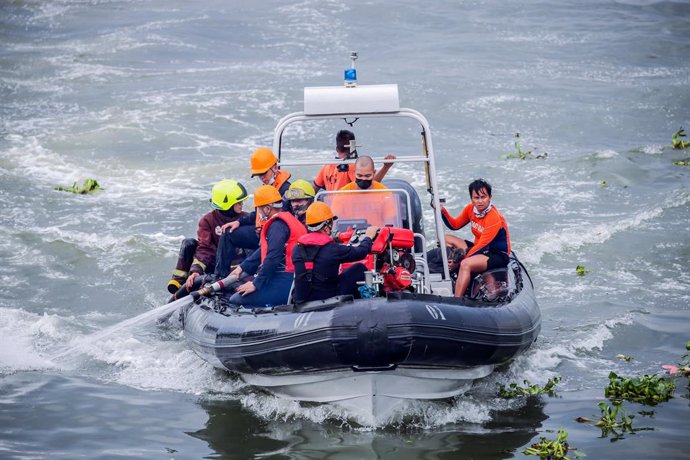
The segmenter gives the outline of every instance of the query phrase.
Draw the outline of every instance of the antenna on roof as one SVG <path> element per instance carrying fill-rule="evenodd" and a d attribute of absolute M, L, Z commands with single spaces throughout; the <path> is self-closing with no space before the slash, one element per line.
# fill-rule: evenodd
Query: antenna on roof
<path fill-rule="evenodd" d="M 357 87 L 357 74 L 355 66 L 355 62 L 358 57 L 358 53 L 355 51 L 350 52 L 351 66 L 349 69 L 345 69 L 344 74 L 344 87 Z"/>

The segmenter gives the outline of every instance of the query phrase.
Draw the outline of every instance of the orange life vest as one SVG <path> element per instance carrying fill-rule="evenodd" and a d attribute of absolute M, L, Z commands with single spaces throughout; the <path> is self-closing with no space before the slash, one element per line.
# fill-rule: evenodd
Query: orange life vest
<path fill-rule="evenodd" d="M 270 184 L 280 192 L 282 186 L 292 175 L 288 172 L 283 170 L 279 170 L 274 179 L 274 183 Z M 266 224 L 261 219 L 259 212 L 257 210 L 256 215 L 255 224 L 256 232 L 260 234 L 262 227 Z"/>
<path fill-rule="evenodd" d="M 292 261 L 292 255 L 294 246 L 296 245 L 299 238 L 307 233 L 305 226 L 296 218 L 290 213 L 285 211 L 281 211 L 275 215 L 265 223 L 261 231 L 260 240 L 261 260 L 263 261 L 267 253 L 268 245 L 266 238 L 266 234 L 268 229 L 276 219 L 282 220 L 288 227 L 290 234 L 286 243 L 285 250 L 285 254 L 286 272 L 294 272 L 294 265 Z"/>

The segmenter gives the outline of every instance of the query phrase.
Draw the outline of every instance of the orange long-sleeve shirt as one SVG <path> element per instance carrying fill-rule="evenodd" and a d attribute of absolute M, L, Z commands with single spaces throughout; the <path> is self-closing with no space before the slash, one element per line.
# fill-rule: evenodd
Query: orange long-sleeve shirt
<path fill-rule="evenodd" d="M 479 253 L 487 249 L 495 251 L 503 252 L 508 254 L 512 251 L 510 241 L 508 226 L 504 216 L 503 217 L 494 205 L 485 216 L 480 218 L 476 217 L 473 210 L 474 206 L 471 202 L 462 211 L 457 217 L 452 217 L 445 208 L 441 208 L 443 221 L 446 225 L 453 230 L 458 230 L 471 222 L 471 230 L 475 238 L 474 245 L 468 252 L 466 257 Z"/>

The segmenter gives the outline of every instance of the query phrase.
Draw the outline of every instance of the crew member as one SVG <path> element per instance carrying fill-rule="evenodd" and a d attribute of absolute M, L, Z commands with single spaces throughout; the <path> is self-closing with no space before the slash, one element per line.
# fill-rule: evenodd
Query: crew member
<path fill-rule="evenodd" d="M 355 168 L 353 163 L 325 164 L 318 173 L 313 182 L 315 190 L 325 189 L 328 191 L 338 190 L 349 183 L 355 180 Z M 336 136 L 336 159 L 342 160 L 355 159 L 358 157 L 355 145 L 355 137 L 354 133 L 348 130 L 340 130 Z M 394 163 L 384 163 L 383 167 L 377 174 L 375 179 L 380 182 Z M 384 159 L 395 159 L 395 155 L 387 155 Z"/>
<path fill-rule="evenodd" d="M 306 209 L 314 202 L 315 191 L 312 185 L 304 179 L 298 179 L 290 185 L 290 186 L 283 196 L 284 200 L 289 204 L 290 212 L 305 226 Z"/>
<path fill-rule="evenodd" d="M 266 147 L 258 147 L 252 154 L 250 158 L 250 167 L 251 177 L 258 177 L 264 185 L 272 185 L 282 196 L 290 186 L 289 178 L 291 176 L 289 172 L 281 170 L 278 164 L 278 159 L 272 151 Z"/>
<path fill-rule="evenodd" d="M 471 222 L 471 230 L 475 238 L 473 243 L 451 235 L 446 238 L 446 243 L 459 249 L 467 251 L 461 262 L 455 289 L 455 297 L 462 297 L 470 284 L 471 273 L 479 273 L 492 269 L 507 266 L 511 249 L 508 225 L 504 217 L 492 203 L 492 189 L 490 184 L 483 179 L 478 179 L 469 184 L 468 188 L 471 201 L 457 217 L 452 217 L 444 207 L 440 208 L 445 225 L 453 230 L 458 230 Z"/>
<path fill-rule="evenodd" d="M 213 210 L 201 217 L 198 224 L 197 239 L 187 237 L 182 243 L 175 271 L 167 286 L 169 292 L 175 294 L 184 284 L 190 289 L 196 278 L 205 273 L 213 273 L 215 267 L 216 253 L 223 225 L 237 221 L 247 214 L 242 210 L 243 202 L 248 196 L 246 189 L 242 184 L 233 180 L 225 179 L 218 182 L 212 187 L 210 200 Z M 238 254 L 234 253 L 228 255 L 231 262 Z"/>
<path fill-rule="evenodd" d="M 331 236 L 336 217 L 326 203 L 316 202 L 309 206 L 306 212 L 306 222 L 309 233 L 300 237 L 297 245 L 293 250 L 292 256 L 295 272 L 295 283 L 293 298 L 296 303 L 324 299 L 338 295 L 348 294 L 357 295 L 357 281 L 364 281 L 364 273 L 367 269 L 365 265 L 361 263 L 352 264 L 339 275 L 338 271 L 341 263 L 351 262 L 361 260 L 371 251 L 372 241 L 378 231 L 378 227 L 371 226 L 366 229 L 365 236 L 358 246 L 349 246 L 338 243 Z"/>
<path fill-rule="evenodd" d="M 245 274 L 251 275 L 256 273 L 254 280 L 240 285 L 230 299 L 230 303 L 252 307 L 259 307 L 286 304 L 294 276 L 294 267 L 292 261 L 292 251 L 299 237 L 306 234 L 306 229 L 291 213 L 281 210 L 283 205 L 281 196 L 275 188 L 269 185 L 262 185 L 254 192 L 254 201 L 257 213 L 264 222 L 260 236 L 260 248 L 251 255 L 235 269 L 230 273 L 239 277 Z"/>
<path fill-rule="evenodd" d="M 352 219 L 357 216 L 366 219 L 368 224 L 379 226 L 392 225 L 398 227 L 400 226 L 397 210 L 395 195 L 391 192 L 385 193 L 351 193 L 337 194 L 332 198 L 331 207 L 335 213 L 344 218 Z M 376 172 L 373 159 L 367 155 L 358 158 L 355 164 L 355 181 L 351 182 L 340 189 L 340 191 L 355 191 L 388 190 L 385 185 L 375 180 Z"/>
<path fill-rule="evenodd" d="M 264 222 L 255 210 L 235 221 L 231 222 L 222 227 L 222 234 L 219 245 L 219 263 L 216 268 L 216 275 L 222 278 L 226 277 L 235 267 L 229 264 L 233 254 L 239 249 L 254 251 L 259 247 L 259 236 Z M 278 160 L 271 150 L 265 147 L 260 147 L 255 150 L 250 157 L 250 170 L 252 177 L 258 176 L 262 184 L 272 186 L 282 195 L 288 190 L 291 184 L 289 180 L 291 174 L 280 169 L 278 165 Z M 290 210 L 285 202 L 283 206 L 285 210 Z"/>

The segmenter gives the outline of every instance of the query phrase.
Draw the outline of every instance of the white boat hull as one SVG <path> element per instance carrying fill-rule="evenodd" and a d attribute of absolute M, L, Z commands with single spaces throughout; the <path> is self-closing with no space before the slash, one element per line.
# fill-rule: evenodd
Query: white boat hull
<path fill-rule="evenodd" d="M 466 392 L 474 380 L 485 377 L 493 371 L 494 365 L 485 365 L 464 369 L 447 370 L 400 368 L 395 370 L 354 372 L 350 371 L 318 372 L 303 374 L 273 376 L 257 374 L 241 374 L 244 381 L 251 385 L 261 387 L 279 397 L 293 400 L 335 404 L 347 409 L 353 417 L 365 424 L 372 425 L 381 425 L 391 420 L 396 414 L 401 413 L 410 402 L 418 400 L 429 400 L 450 398 Z"/>

